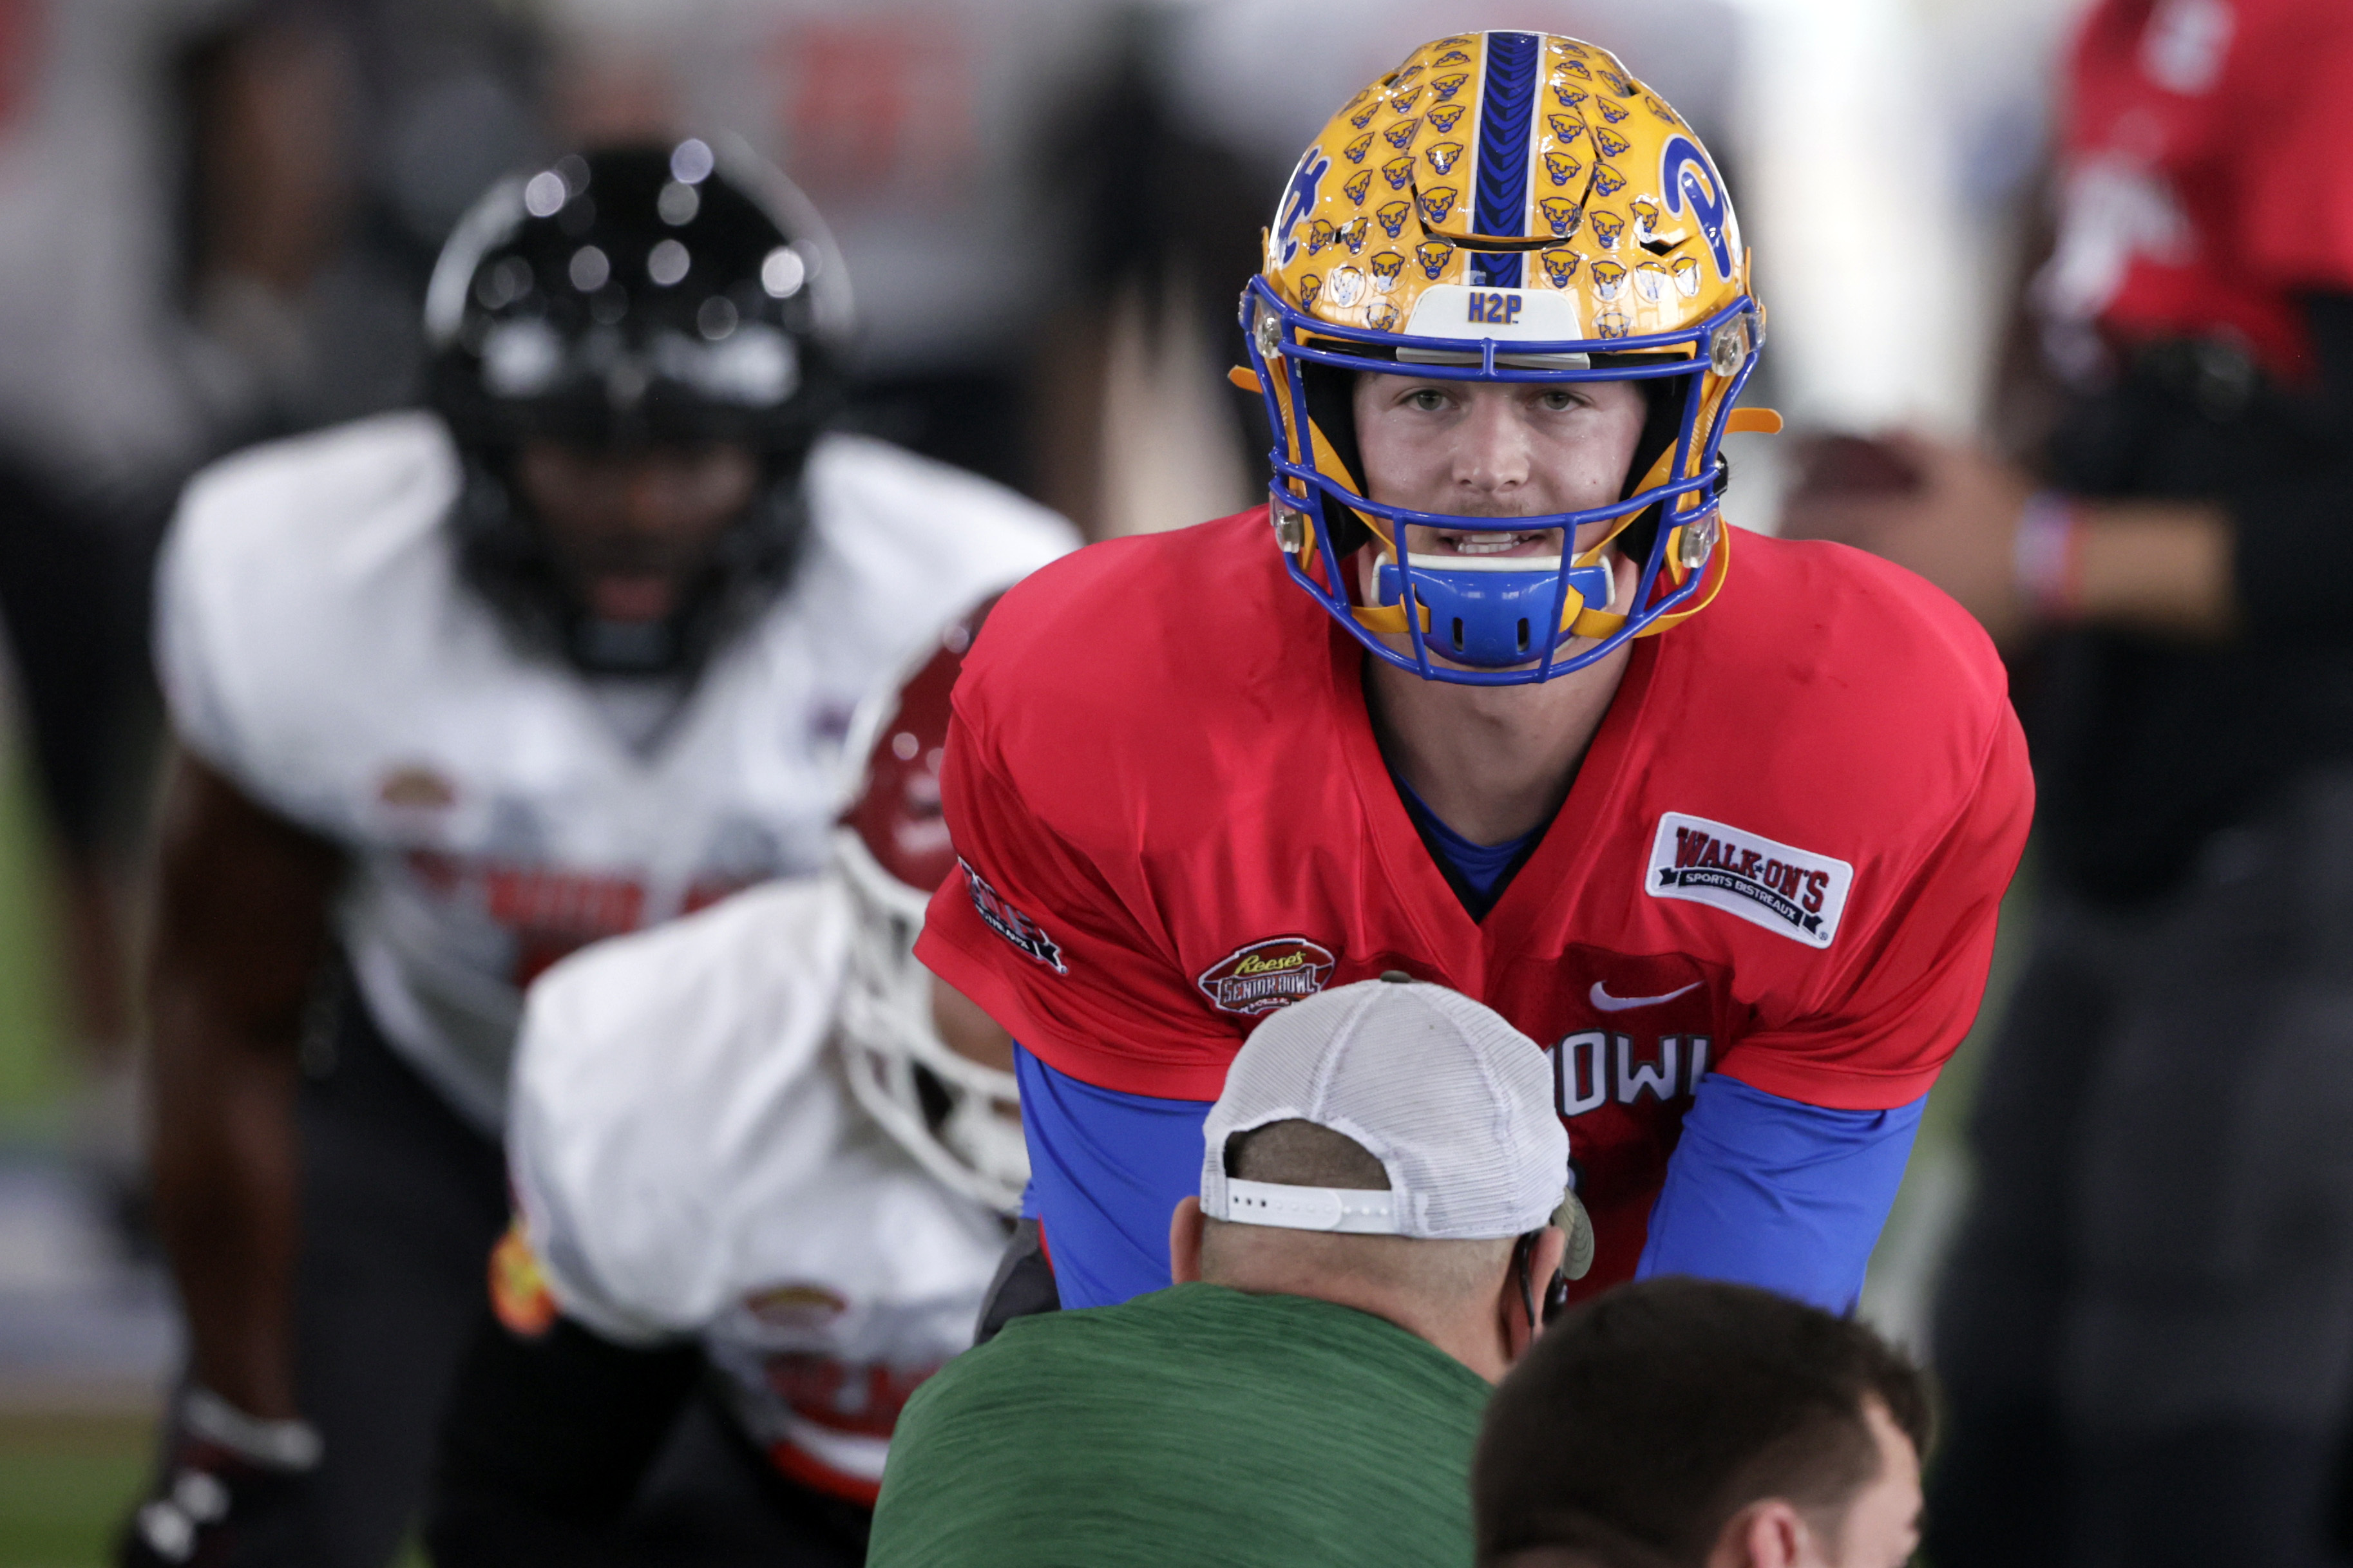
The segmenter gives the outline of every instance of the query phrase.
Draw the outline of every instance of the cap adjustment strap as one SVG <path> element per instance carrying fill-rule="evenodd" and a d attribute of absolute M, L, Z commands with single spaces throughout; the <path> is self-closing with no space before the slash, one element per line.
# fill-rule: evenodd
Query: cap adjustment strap
<path fill-rule="evenodd" d="M 1322 1188 L 1262 1183 L 1229 1177 L 1226 1185 L 1225 1220 L 1235 1223 L 1335 1233 L 1396 1235 L 1403 1233 L 1395 1194 L 1386 1190 Z"/>

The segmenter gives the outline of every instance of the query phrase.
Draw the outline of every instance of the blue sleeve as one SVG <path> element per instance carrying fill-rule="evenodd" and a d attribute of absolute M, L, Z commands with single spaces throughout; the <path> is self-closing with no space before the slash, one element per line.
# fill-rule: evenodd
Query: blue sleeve
<path fill-rule="evenodd" d="M 1866 1264 L 1893 1204 L 1927 1098 L 1888 1111 L 1852 1111 L 1818 1108 L 1766 1093 L 1717 1073 L 1702 1080 L 1652 1214 L 1636 1278 L 1667 1274 L 1693 1275 L 1753 1284 L 1841 1313 L 1852 1309 L 1861 1293 Z"/>
<path fill-rule="evenodd" d="M 1110 1305 L 1170 1284 L 1167 1237 L 1172 1212 L 1182 1197 L 1198 1194 L 1205 1122 L 1211 1102 L 1152 1098 L 1102 1089 L 1064 1075 L 1016 1046 L 1016 1066 L 1024 1130 L 1032 1171 L 1024 1213 L 1040 1221 L 1060 1303 L 1065 1309 Z"/>

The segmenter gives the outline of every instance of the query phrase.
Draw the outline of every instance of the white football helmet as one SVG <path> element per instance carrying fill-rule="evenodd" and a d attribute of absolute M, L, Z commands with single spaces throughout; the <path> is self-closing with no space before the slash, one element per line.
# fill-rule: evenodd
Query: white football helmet
<path fill-rule="evenodd" d="M 849 894 L 855 919 L 837 1028 L 851 1088 L 862 1106 L 937 1179 L 1005 1213 L 1015 1210 L 1029 1174 L 1013 1074 L 959 1054 L 941 1037 L 932 1009 L 933 978 L 913 953 L 931 895 L 956 864 L 942 810 L 939 773 L 948 729 L 950 689 L 989 603 L 948 626 L 894 684 L 866 702 L 852 727 L 849 752 L 863 768 L 856 794 L 834 831 L 832 860 Z"/>

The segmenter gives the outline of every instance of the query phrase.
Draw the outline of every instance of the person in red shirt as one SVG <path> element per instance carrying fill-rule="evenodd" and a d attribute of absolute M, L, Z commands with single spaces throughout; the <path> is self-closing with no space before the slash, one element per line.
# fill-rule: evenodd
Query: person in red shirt
<path fill-rule="evenodd" d="M 1330 987 L 1398 970 L 1481 999 L 1546 1047 L 1598 1251 L 1581 1294 L 1641 1273 L 1697 1273 L 1761 1284 L 1840 1310 L 1852 1306 L 1929 1086 L 1972 1020 L 2031 804 L 2022 745 L 1991 645 L 1957 605 L 1917 578 L 1851 550 L 1735 534 L 1718 521 L 1722 435 L 1762 418 L 1733 409 L 1763 334 L 1728 195 L 1690 128 L 1603 48 L 1543 34 L 1495 32 L 1437 39 L 1349 103 L 1298 165 L 1243 302 L 1255 378 L 1281 435 L 1271 510 L 1087 549 L 1008 595 L 959 682 L 942 786 L 963 868 L 934 899 L 918 956 L 1014 1033 L 1032 1169 L 1030 1237 L 1053 1275 L 1025 1304 L 1097 1305 L 1167 1284 L 1165 1215 L 1198 1175 L 1201 1120 L 1243 1037 L 1274 1010 Z"/>
<path fill-rule="evenodd" d="M 1901 449 L 1911 481 L 1861 494 L 1800 496 L 1788 529 L 1862 543 L 1943 584 L 2036 670 L 2028 712 L 2042 805 L 2033 947 L 1988 1064 L 1971 1133 L 1978 1186 L 1936 1310 L 1936 1365 L 1948 1391 L 1952 1435 L 1933 1484 L 1929 1551 L 1941 1568 L 2073 1563 L 2306 1564 L 2329 1560 L 2322 1522 L 2353 1390 L 2353 1086 L 2345 889 L 2353 883 L 2353 626 L 2340 597 L 2353 567 L 2346 500 L 2353 468 L 2353 10 L 2337 0 L 2104 0 L 2086 13 L 2067 65 L 2054 242 L 2030 290 L 2037 375 L 2004 388 L 2005 414 L 2042 403 L 2056 414 L 2013 461 L 1915 440 Z"/>

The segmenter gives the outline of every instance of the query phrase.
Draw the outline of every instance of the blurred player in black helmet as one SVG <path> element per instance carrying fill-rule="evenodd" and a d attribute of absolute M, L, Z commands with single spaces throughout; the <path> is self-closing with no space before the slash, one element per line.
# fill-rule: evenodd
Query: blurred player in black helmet
<path fill-rule="evenodd" d="M 1936 579 L 2029 662 L 2028 715 L 2040 795 L 2042 885 L 2032 952 L 1989 1066 L 1973 1132 L 1980 1186 L 1936 1311 L 1936 1358 L 1951 1394 L 1952 1438 L 1933 1487 L 1929 1551 L 1940 1566 L 2322 1563 L 2323 1502 L 2353 1380 L 2353 620 L 2343 605 L 2353 550 L 2347 517 L 2353 407 L 2353 16 L 2338 0 L 2103 0 L 2080 25 L 2061 118 L 2056 240 L 2032 287 L 2041 375 L 2004 390 L 2008 424 L 2037 390 L 2059 416 L 2021 466 L 1923 442 L 1899 447 L 1894 466 L 1848 462 L 1799 500 L 1792 527 L 1862 543 Z"/>
<path fill-rule="evenodd" d="M 841 741 L 855 700 L 950 613 L 1068 547 L 1060 521 L 1003 491 L 873 442 L 825 435 L 851 315 L 847 280 L 820 220 L 775 171 L 692 141 L 575 155 L 493 189 L 461 223 L 438 267 L 428 302 L 435 410 L 382 416 L 230 458 L 192 484 L 167 546 L 158 595 L 158 658 L 180 749 L 164 806 L 161 912 L 152 964 L 157 1210 L 187 1313 L 192 1348 L 155 1485 L 125 1533 L 125 1561 L 379 1565 L 394 1552 L 420 1493 L 451 1368 L 482 1308 L 482 1266 L 509 1211 L 498 1137 L 522 985 L 566 951 L 823 861 Z"/>

